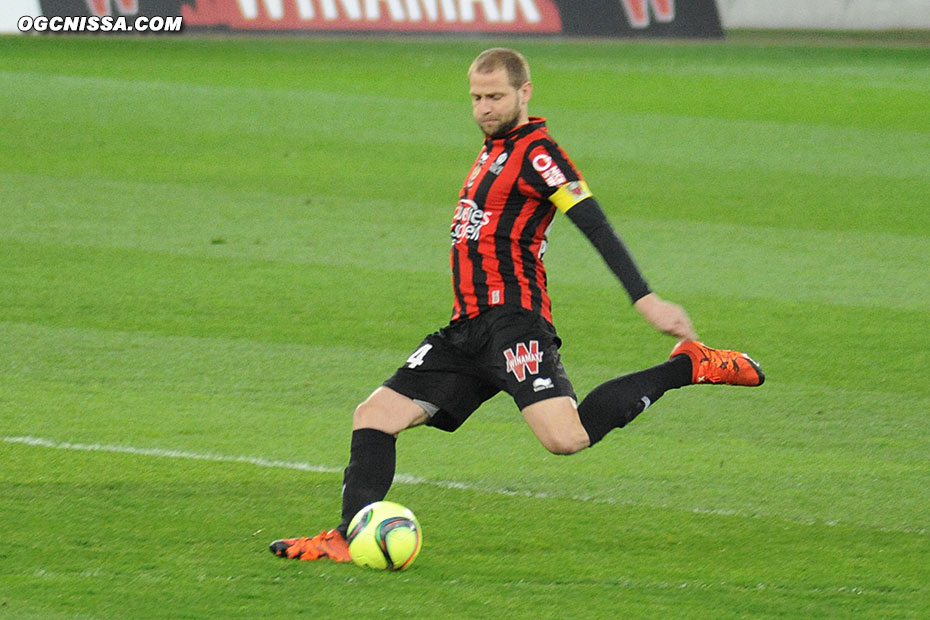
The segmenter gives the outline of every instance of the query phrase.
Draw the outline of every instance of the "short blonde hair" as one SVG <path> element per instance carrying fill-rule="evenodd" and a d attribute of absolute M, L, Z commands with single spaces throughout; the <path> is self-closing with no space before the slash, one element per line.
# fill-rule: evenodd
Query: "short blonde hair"
<path fill-rule="evenodd" d="M 474 60 L 469 69 L 468 74 L 477 73 L 490 73 L 502 68 L 506 70 L 511 85 L 517 90 L 530 80 L 530 72 L 528 62 L 522 54 L 511 49 L 498 47 L 485 50 Z"/>

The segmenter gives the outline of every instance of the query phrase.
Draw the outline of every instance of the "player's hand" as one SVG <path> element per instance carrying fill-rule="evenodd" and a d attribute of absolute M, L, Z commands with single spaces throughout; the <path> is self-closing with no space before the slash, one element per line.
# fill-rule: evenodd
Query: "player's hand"
<path fill-rule="evenodd" d="M 687 313 L 681 306 L 664 300 L 653 292 L 635 301 L 634 306 L 646 320 L 659 331 L 679 339 L 698 340 L 698 335 Z"/>

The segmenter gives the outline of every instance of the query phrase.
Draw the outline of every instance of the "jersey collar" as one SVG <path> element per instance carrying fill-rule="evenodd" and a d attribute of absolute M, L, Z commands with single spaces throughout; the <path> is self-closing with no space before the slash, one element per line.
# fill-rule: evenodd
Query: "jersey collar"
<path fill-rule="evenodd" d="M 540 129 L 546 130 L 546 118 L 531 116 L 525 124 L 516 127 L 503 137 L 494 139 L 487 137 L 485 143 L 489 148 L 493 145 L 505 142 L 514 142 L 526 135 Z"/>

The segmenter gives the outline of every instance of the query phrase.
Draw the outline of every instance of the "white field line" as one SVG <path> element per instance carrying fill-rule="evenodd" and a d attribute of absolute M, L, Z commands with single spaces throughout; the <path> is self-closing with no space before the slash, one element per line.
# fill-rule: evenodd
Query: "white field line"
<path fill-rule="evenodd" d="M 286 469 L 305 472 L 337 474 L 342 473 L 343 469 L 301 462 L 288 461 L 251 456 L 234 456 L 211 453 L 198 453 L 171 449 L 145 448 L 113 444 L 81 443 L 61 442 L 43 438 L 27 436 L 0 437 L 0 442 L 52 449 L 85 452 L 115 453 L 142 456 L 223 463 L 231 463 L 246 464 L 260 467 Z M 501 495 L 522 495 L 541 498 L 557 497 L 547 493 L 520 492 L 482 487 L 456 481 L 433 481 L 406 474 L 398 473 L 394 479 L 394 483 L 428 485 L 451 489 L 478 491 Z"/>
<path fill-rule="evenodd" d="M 285 469 L 305 472 L 335 474 L 341 473 L 344 469 L 300 462 L 288 461 L 251 456 L 234 456 L 211 453 L 200 453 L 168 449 L 146 448 L 112 444 L 82 443 L 61 442 L 43 438 L 27 436 L 0 436 L 0 443 L 17 444 L 50 449 L 86 452 L 114 453 L 163 458 L 212 462 L 245 464 L 259 467 Z M 617 505 L 640 506 L 641 502 L 568 494 L 498 488 L 457 481 L 427 479 L 397 472 L 394 479 L 395 484 L 424 485 L 448 489 L 485 493 L 493 495 L 547 499 L 567 499 L 575 501 Z M 762 518 L 768 516 L 799 524 L 836 526 L 843 524 L 836 521 L 825 521 L 797 519 L 774 515 L 750 514 L 735 510 L 711 509 L 696 507 L 689 509 L 663 505 L 648 506 L 654 508 L 692 512 L 698 514 L 732 516 L 747 518 Z M 907 527 L 893 528 L 866 526 L 858 526 L 885 532 L 916 534 L 923 536 L 930 534 L 925 528 L 911 528 Z"/>
<path fill-rule="evenodd" d="M 214 454 L 203 454 L 176 450 L 153 448 L 140 448 L 124 445 L 59 442 L 37 437 L 23 436 L 21 437 L 6 437 L 0 438 L 4 443 L 17 444 L 60 450 L 66 450 L 82 452 L 92 452 L 115 453 L 166 458 L 224 463 L 241 463 L 262 467 L 279 468 L 318 473 L 338 473 L 338 469 L 310 464 L 267 459 L 258 457 L 234 456 L 229 456 Z"/>

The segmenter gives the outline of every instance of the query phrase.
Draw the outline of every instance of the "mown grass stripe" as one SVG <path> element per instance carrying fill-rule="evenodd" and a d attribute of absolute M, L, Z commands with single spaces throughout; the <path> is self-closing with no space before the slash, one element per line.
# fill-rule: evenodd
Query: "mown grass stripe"
<path fill-rule="evenodd" d="M 30 436 L 0 437 L 3 443 L 67 451 L 123 454 L 139 456 L 220 463 L 249 465 L 258 467 L 293 470 L 303 472 L 330 474 L 342 473 L 342 469 L 302 462 L 281 460 L 255 456 L 236 456 L 213 453 L 199 453 L 181 450 L 160 448 L 144 448 L 124 445 L 92 443 L 75 443 Z M 614 498 L 596 497 L 545 491 L 517 490 L 452 480 L 434 480 L 399 472 L 394 477 L 394 484 L 423 485 L 449 490 L 467 491 L 493 495 L 537 499 L 562 499 L 611 505 L 642 505 L 638 502 Z M 772 518 L 773 515 L 743 513 L 737 510 L 700 507 L 693 507 L 685 512 L 704 515 L 735 516 L 745 518 Z M 930 534 L 926 528 L 907 528 L 857 526 L 876 531 L 926 536 Z M 796 520 L 777 515 L 778 520 L 805 525 L 824 525 L 828 526 L 847 525 L 837 521 Z M 682 509 L 669 506 L 648 506 L 656 509 L 682 511 Z"/>

